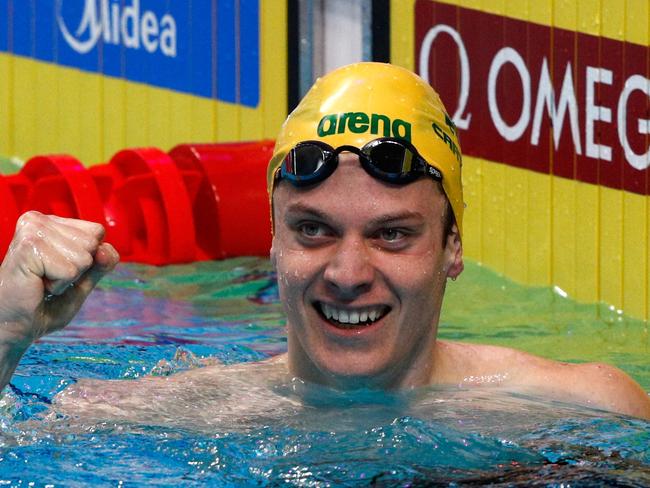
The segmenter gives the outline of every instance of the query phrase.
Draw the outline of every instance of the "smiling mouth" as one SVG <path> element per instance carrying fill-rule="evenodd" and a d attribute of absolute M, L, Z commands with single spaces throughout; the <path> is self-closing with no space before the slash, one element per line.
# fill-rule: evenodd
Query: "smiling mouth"
<path fill-rule="evenodd" d="M 352 328 L 365 327 L 371 325 L 381 319 L 390 311 L 390 307 L 382 305 L 377 306 L 361 307 L 353 309 L 340 308 L 320 302 L 316 302 L 315 307 L 326 320 L 337 327 L 342 328 Z"/>

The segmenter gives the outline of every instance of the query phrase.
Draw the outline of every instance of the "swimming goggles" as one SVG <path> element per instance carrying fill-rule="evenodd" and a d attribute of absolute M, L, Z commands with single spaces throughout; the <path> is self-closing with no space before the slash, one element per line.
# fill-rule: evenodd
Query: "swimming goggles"
<path fill-rule="evenodd" d="M 386 182 L 396 184 L 405 184 L 413 181 L 423 175 L 427 175 L 438 181 L 442 181 L 442 175 L 439 170 L 428 164 L 418 153 L 414 146 L 405 140 L 393 138 L 378 138 L 367 143 L 360 149 L 354 146 L 344 145 L 335 149 L 322 141 L 302 141 L 292 148 L 282 162 L 278 177 L 287 180 L 295 186 L 300 187 L 311 185 L 322 182 L 334 172 L 338 165 L 338 155 L 345 151 L 351 152 L 357 155 L 364 170 L 373 177 Z"/>

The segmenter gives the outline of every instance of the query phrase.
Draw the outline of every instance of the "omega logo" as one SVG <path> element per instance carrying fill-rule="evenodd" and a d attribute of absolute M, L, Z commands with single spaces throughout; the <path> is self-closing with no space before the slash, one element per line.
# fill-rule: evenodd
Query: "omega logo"
<path fill-rule="evenodd" d="M 553 143 L 557 151 L 564 124 L 568 124 L 575 154 L 605 161 L 612 161 L 612 147 L 601 142 L 596 135 L 596 124 L 600 125 L 604 130 L 615 131 L 628 164 L 639 171 L 650 167 L 650 148 L 640 153 L 633 148 L 628 134 L 628 101 L 635 91 L 650 98 L 650 80 L 641 74 L 628 75 L 622 84 L 613 84 L 615 71 L 597 66 L 585 66 L 583 70 L 574 69 L 570 60 L 563 69 L 555 71 L 555 77 L 563 76 L 558 98 L 554 87 L 547 56 L 540 60 L 539 80 L 532 80 L 528 63 L 517 50 L 510 46 L 503 46 L 496 53 L 490 62 L 486 86 L 483 91 L 474 91 L 472 96 L 485 92 L 491 121 L 499 135 L 508 142 L 519 141 L 530 127 L 530 144 L 536 147 L 539 143 L 543 117 L 548 116 L 551 122 Z M 452 119 L 459 129 L 468 130 L 472 119 L 469 112 L 471 57 L 460 33 L 451 25 L 439 24 L 430 28 L 424 37 L 418 54 L 419 72 L 425 81 L 429 82 L 429 65 L 433 42 L 441 35 L 449 36 L 457 48 L 459 63 L 459 93 L 457 107 Z M 521 108 L 515 121 L 508 122 L 503 115 L 503 99 L 498 96 L 497 81 L 502 70 L 507 66 L 513 69 L 521 89 Z M 602 105 L 597 96 L 599 85 L 607 85 L 618 91 L 618 101 L 610 106 Z M 629 130 L 641 136 L 650 135 L 650 118 L 636 118 Z M 584 77 L 585 95 L 579 102 L 576 94 L 574 77 Z"/>

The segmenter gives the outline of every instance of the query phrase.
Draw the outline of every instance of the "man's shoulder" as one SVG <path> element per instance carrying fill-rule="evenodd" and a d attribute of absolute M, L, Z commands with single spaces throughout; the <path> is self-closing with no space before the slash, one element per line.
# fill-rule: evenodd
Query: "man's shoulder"
<path fill-rule="evenodd" d="M 81 379 L 57 395 L 53 402 L 54 408 L 58 413 L 81 419 L 109 419 L 133 422 L 154 423 L 164 422 L 171 417 L 176 424 L 194 425 L 202 419 L 209 423 L 221 419 L 223 412 L 230 412 L 233 419 L 265 412 L 259 405 L 284 405 L 288 401 L 275 393 L 274 386 L 286 380 L 285 355 L 279 355 L 262 361 L 242 363 L 224 364 L 214 360 L 199 361 L 195 367 L 179 372 L 168 371 L 159 367 L 154 374 L 141 377 L 137 379 L 119 380 Z M 260 401 L 255 395 L 263 397 L 265 401 Z"/>
<path fill-rule="evenodd" d="M 501 346 L 452 342 L 442 342 L 443 350 L 448 357 L 447 363 L 458 368 L 457 384 L 470 386 L 489 384 L 548 398 L 580 404 L 646 418 L 650 418 L 650 397 L 633 379 L 616 367 L 603 363 L 571 363 L 548 359 L 520 350 Z"/>
<path fill-rule="evenodd" d="M 508 347 L 496 345 L 446 341 L 438 341 L 438 349 L 447 362 L 454 366 L 455 371 L 471 372 L 508 369 L 510 378 L 515 374 L 524 370 L 529 371 L 536 368 L 546 367 L 558 363 L 524 351 Z"/>

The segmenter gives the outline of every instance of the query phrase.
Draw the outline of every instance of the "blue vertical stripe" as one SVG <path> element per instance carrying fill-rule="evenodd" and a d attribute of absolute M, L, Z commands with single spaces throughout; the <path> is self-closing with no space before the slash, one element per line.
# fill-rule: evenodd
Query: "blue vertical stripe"
<path fill-rule="evenodd" d="M 35 34 L 34 29 L 34 0 L 13 0 L 13 52 L 16 54 L 29 57 L 33 57 L 35 52 L 34 39 Z"/>
<path fill-rule="evenodd" d="M 236 76 L 237 64 L 235 16 L 236 12 L 235 4 L 236 0 L 218 0 L 216 12 L 217 18 L 217 57 L 216 76 L 217 98 L 224 101 L 235 103 L 237 102 L 236 89 Z"/>
<path fill-rule="evenodd" d="M 190 42 L 187 43 L 188 69 L 185 75 L 187 77 L 186 81 L 192 92 L 211 99 L 216 96 L 213 86 L 214 61 L 213 56 L 213 24 L 215 20 L 213 16 L 213 1 L 194 1 L 190 2 L 191 10 L 189 14 L 190 22 L 190 28 L 189 32 Z"/>
<path fill-rule="evenodd" d="M 9 27 L 12 21 L 10 14 L 10 9 L 9 0 L 0 0 L 0 51 L 6 52 L 9 48 L 9 42 L 8 38 L 9 34 Z"/>
<path fill-rule="evenodd" d="M 259 55 L 260 49 L 259 42 L 260 44 L 259 31 L 260 33 L 259 7 L 258 0 L 240 0 L 240 22 L 239 37 L 240 57 L 239 75 L 240 85 L 240 103 L 247 106 L 257 106 L 259 102 L 259 70 L 260 62 Z"/>
<path fill-rule="evenodd" d="M 53 47 L 56 39 L 55 22 L 55 16 L 52 14 L 55 2 L 44 2 L 40 1 L 35 3 L 34 21 L 35 31 L 38 34 L 34 36 L 35 46 L 34 57 L 44 61 L 51 62 L 55 62 L 55 50 Z"/>

